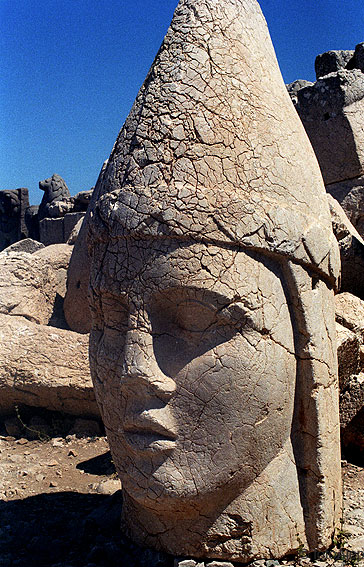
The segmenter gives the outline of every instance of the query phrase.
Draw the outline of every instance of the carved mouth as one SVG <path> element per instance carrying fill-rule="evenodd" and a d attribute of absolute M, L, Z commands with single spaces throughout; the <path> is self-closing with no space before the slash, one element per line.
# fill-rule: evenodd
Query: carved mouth
<path fill-rule="evenodd" d="M 130 445 L 132 449 L 142 451 L 148 450 L 157 451 L 170 451 L 175 448 L 176 434 L 157 422 L 144 421 L 140 421 L 132 424 L 124 424 L 123 428 L 126 441 Z"/>

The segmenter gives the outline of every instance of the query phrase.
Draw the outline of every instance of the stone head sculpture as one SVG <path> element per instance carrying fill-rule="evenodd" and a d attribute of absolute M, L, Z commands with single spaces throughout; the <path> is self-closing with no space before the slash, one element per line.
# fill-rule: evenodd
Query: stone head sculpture
<path fill-rule="evenodd" d="M 90 301 L 94 320 L 90 341 L 90 360 L 96 394 L 124 492 L 123 525 L 136 541 L 179 555 L 223 558 L 246 562 L 258 557 L 278 557 L 296 551 L 302 541 L 310 551 L 328 546 L 340 516 L 340 466 L 333 295 L 339 273 L 338 254 L 318 165 L 283 83 L 263 16 L 256 0 L 181 0 L 165 39 L 97 183 L 88 217 L 89 246 L 91 256 Z"/>
<path fill-rule="evenodd" d="M 64 201 L 70 198 L 70 193 L 68 188 L 64 180 L 61 176 L 57 174 L 53 174 L 52 177 L 46 179 L 39 182 L 39 187 L 44 193 L 42 200 L 39 207 L 38 215 L 40 220 L 46 217 L 50 216 L 49 211 L 50 206 L 56 201 Z"/>

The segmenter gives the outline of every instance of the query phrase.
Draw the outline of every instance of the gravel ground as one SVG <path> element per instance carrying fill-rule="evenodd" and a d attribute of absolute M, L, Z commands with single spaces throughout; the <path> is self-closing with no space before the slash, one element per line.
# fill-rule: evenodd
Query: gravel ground
<path fill-rule="evenodd" d="M 82 437 L 75 434 L 50 438 L 45 435 L 42 440 L 11 436 L 3 428 L 0 443 L 0 567 L 197 567 L 226 567 L 232 564 L 210 561 L 205 563 L 188 558 L 178 558 L 137 547 L 119 532 L 119 519 L 122 499 L 119 481 L 115 472 L 105 436 Z M 278 561 L 254 561 L 252 567 L 272 567 L 280 565 L 302 565 L 320 567 L 350 565 L 364 567 L 364 468 L 343 461 L 344 499 L 344 519 L 340 560 L 336 549 L 332 551 L 331 555 L 309 558 L 303 553 L 301 557 Z M 94 423 L 87 426 L 98 430 Z"/>

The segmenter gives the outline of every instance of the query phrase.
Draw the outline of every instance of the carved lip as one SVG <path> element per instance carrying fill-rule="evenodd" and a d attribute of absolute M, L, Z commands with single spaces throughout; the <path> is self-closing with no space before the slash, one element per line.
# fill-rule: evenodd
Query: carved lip
<path fill-rule="evenodd" d="M 130 424 L 127 423 L 123 425 L 124 434 L 127 442 L 133 449 L 140 450 L 149 450 L 169 451 L 173 449 L 176 444 L 175 442 L 177 437 L 175 433 L 171 431 L 157 421 L 140 420 L 138 422 Z"/>

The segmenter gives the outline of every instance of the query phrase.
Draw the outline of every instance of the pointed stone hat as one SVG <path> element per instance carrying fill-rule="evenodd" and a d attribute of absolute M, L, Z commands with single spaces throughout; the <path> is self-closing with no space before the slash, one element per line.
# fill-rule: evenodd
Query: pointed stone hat
<path fill-rule="evenodd" d="M 332 231 L 329 209 L 319 166 L 300 120 L 292 104 L 282 79 L 264 18 L 256 0 L 180 0 L 168 32 L 114 146 L 108 162 L 97 183 L 87 221 L 91 255 L 96 248 L 91 264 L 92 278 L 102 271 L 103 250 L 111 244 L 114 253 L 118 239 L 139 238 L 169 238 L 218 244 L 259 252 L 280 262 L 291 300 L 297 365 L 295 408 L 291 435 L 304 518 L 307 546 L 310 551 L 326 549 L 330 544 L 341 514 L 340 459 L 335 329 L 332 288 L 337 286 L 340 268 L 338 247 Z M 265 556 L 275 536 L 264 525 L 249 559 Z M 277 557 L 289 553 L 297 542 L 285 541 L 274 549 Z"/>
<path fill-rule="evenodd" d="M 110 236 L 118 238 L 130 235 L 169 236 L 233 244 L 285 257 L 315 270 L 334 285 L 339 275 L 339 261 L 337 245 L 332 233 L 330 216 L 320 172 L 312 149 L 284 86 L 263 16 L 255 0 L 181 0 L 165 39 L 115 144 L 104 175 L 96 188 L 99 200 L 97 210 L 108 226 Z"/>

